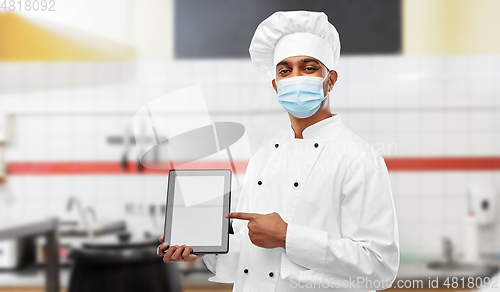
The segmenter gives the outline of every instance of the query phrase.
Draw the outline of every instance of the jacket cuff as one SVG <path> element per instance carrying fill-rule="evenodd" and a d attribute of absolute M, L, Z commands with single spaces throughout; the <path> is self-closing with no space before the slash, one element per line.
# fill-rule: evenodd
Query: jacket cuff
<path fill-rule="evenodd" d="M 202 258 L 206 266 L 212 273 L 216 274 L 216 268 L 217 256 L 214 254 L 205 254 Z"/>
<path fill-rule="evenodd" d="M 328 234 L 326 231 L 314 229 L 312 228 L 288 223 L 285 242 L 285 250 L 288 257 L 297 264 L 312 270 L 324 271 L 326 266 L 326 249 L 328 245 Z"/>

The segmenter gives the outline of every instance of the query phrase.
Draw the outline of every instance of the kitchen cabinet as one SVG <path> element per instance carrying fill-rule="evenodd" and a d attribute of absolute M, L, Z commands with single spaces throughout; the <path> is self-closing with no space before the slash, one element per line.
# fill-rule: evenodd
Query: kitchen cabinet
<path fill-rule="evenodd" d="M 57 229 L 58 223 L 56 218 L 47 219 L 34 221 L 12 222 L 2 222 L 0 225 L 0 240 L 25 237 L 34 236 L 46 236 L 47 251 L 47 258 L 45 270 L 46 280 L 46 292 L 55 292 L 59 291 L 59 264 L 58 241 Z"/>
<path fill-rule="evenodd" d="M 0 287 L 0 292 L 44 292 L 46 288 L 42 287 Z M 60 288 L 60 292 L 66 292 L 68 291 L 64 288 Z"/>

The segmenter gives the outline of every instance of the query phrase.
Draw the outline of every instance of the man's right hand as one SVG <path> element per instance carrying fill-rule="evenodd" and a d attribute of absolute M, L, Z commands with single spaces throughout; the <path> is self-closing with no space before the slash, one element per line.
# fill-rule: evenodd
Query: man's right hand
<path fill-rule="evenodd" d="M 192 262 L 204 256 L 204 254 L 191 254 L 193 249 L 184 245 L 180 246 L 175 245 L 169 248 L 166 253 L 163 253 L 165 249 L 167 249 L 170 243 L 167 242 L 163 243 L 163 236 L 159 239 L 162 244 L 158 245 L 157 254 L 159 257 L 163 257 L 163 261 L 166 263 L 184 261 L 188 262 Z"/>

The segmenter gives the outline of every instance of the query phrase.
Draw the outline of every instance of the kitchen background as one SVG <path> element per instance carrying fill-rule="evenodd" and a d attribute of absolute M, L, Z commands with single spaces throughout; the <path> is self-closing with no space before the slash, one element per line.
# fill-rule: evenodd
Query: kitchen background
<path fill-rule="evenodd" d="M 133 238 L 157 238 L 162 234 L 163 216 L 161 208 L 165 201 L 166 171 L 138 170 L 138 156 L 132 138 L 132 117 L 137 110 L 158 97 L 200 83 L 212 121 L 232 121 L 244 124 L 252 154 L 271 138 L 277 137 L 289 129 L 289 118 L 276 100 L 269 77 L 254 67 L 248 56 L 223 58 L 181 57 L 175 51 L 175 37 L 183 28 L 175 27 L 176 1 L 91 1 L 57 2 L 53 12 L 0 12 L 0 193 L 0 222 L 36 221 L 48 217 L 57 217 L 62 222 L 81 222 L 82 215 L 69 204 L 73 197 L 83 206 L 87 218 L 95 218 L 96 226 L 125 226 Z M 470 255 L 471 241 L 475 233 L 468 218 L 471 207 L 477 218 L 478 253 L 483 257 L 498 258 L 500 254 L 500 218 L 496 214 L 500 181 L 500 42 L 497 30 L 500 22 L 494 13 L 500 9 L 499 1 L 393 0 L 400 9 L 400 51 L 393 53 L 346 53 L 341 56 L 338 69 L 339 79 L 331 94 L 332 112 L 339 114 L 343 123 L 382 154 L 388 165 L 399 226 L 402 264 L 408 261 L 444 259 L 445 238 L 449 238 L 454 248 L 453 257 L 459 260 Z M 22 268 L 0 271 L 0 289 L 44 286 L 43 277 L 38 274 L 21 277 Z M 202 282 L 182 278 L 183 287 L 210 285 L 206 280 L 211 274 L 200 272 Z M 68 247 L 78 246 L 86 239 L 60 236 L 60 245 Z M 178 264 L 180 270 L 204 269 L 202 261 L 194 265 Z M 67 286 L 67 274 L 61 274 L 61 286 Z M 343 31 L 337 26 L 342 43 Z"/>

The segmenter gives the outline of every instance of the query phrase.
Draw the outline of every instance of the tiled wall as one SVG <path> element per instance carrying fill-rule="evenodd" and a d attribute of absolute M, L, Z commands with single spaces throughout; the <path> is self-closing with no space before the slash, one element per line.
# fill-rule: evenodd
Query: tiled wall
<path fill-rule="evenodd" d="M 212 119 L 218 121 L 235 121 L 245 124 L 253 153 L 266 141 L 288 130 L 289 122 L 287 115 L 277 102 L 268 76 L 257 71 L 249 60 L 182 60 L 169 62 L 35 63 L 0 63 L 0 109 L 9 113 L 9 138 L 5 153 L 7 162 L 66 161 L 119 161 L 124 151 L 124 146 L 107 144 L 108 136 L 123 135 L 127 126 L 131 126 L 133 112 L 146 103 L 165 94 L 190 85 L 201 84 Z M 500 156 L 500 56 L 487 55 L 483 56 L 372 56 L 341 57 L 338 82 L 331 94 L 332 111 L 339 114 L 344 124 L 387 157 L 452 156 Z M 100 218 L 124 218 L 126 203 L 163 205 L 166 180 L 164 175 L 111 174 L 103 175 L 12 175 L 0 190 L 0 219 L 51 215 L 72 219 L 76 214 L 65 212 L 68 196 L 78 196 L 84 204 L 93 206 Z M 461 245 L 461 222 L 466 213 L 466 188 L 471 181 L 492 184 L 500 191 L 500 171 L 424 171 L 420 172 L 390 172 L 394 198 L 398 216 L 402 252 L 440 253 L 442 235 L 451 237 L 460 251 Z M 482 228 L 482 251 L 500 251 L 500 217 L 495 227 Z M 151 231 L 159 233 L 147 216 L 126 216 L 133 227 L 146 226 Z M 129 159 L 137 161 L 135 149 L 131 146 Z"/>

